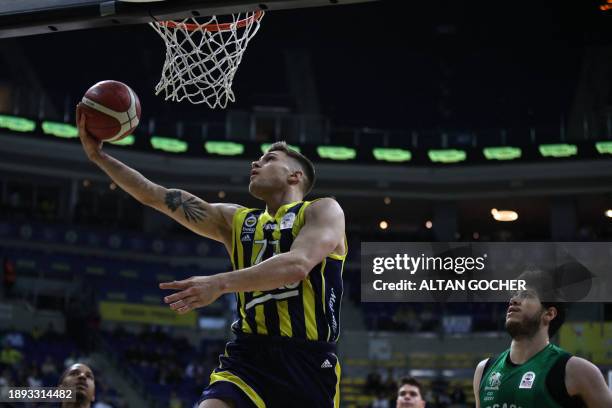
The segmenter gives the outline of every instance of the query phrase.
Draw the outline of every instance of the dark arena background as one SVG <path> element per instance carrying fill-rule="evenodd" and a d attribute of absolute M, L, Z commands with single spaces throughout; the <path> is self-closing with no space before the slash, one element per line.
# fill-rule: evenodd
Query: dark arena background
<path fill-rule="evenodd" d="M 425 384 L 427 408 L 473 407 L 472 377 L 478 361 L 507 349 L 510 340 L 504 329 L 505 303 L 365 303 L 360 298 L 360 243 L 368 241 L 609 241 L 612 237 L 612 25 L 606 1 L 529 2 L 449 1 L 432 2 L 378 1 L 320 7 L 270 8 L 245 53 L 234 80 L 235 102 L 222 109 L 167 101 L 154 94 L 166 54 L 161 38 L 146 24 L 124 24 L 120 18 L 99 26 L 84 24 L 66 8 L 2 31 L 28 14 L 0 0 L 0 256 L 2 260 L 2 296 L 0 300 L 0 387 L 55 386 L 63 369 L 74 361 L 87 362 L 96 373 L 96 408 L 193 407 L 229 337 L 235 298 L 227 294 L 211 305 L 179 317 L 164 306 L 158 282 L 229 271 L 232 267 L 221 244 L 198 236 L 128 196 L 87 160 L 77 137 L 74 108 L 90 85 L 107 78 L 127 83 L 139 95 L 143 111 L 139 127 L 123 144 L 107 144 L 104 149 L 163 186 L 184 189 L 208 201 L 260 205 L 247 191 L 251 161 L 259 158 L 264 144 L 284 139 L 314 161 L 320 180 L 309 198 L 334 196 L 344 209 L 349 250 L 345 267 L 339 354 L 342 365 L 341 407 L 395 407 L 398 379 L 413 375 Z M 604 303 L 575 303 L 554 342 L 599 366 L 609 385 L 612 371 L 612 306 Z M 509 223 L 495 220 L 491 210 L 515 211 L 519 218 Z M 45 1 L 23 1 L 31 15 Z M 61 21 L 67 16 L 74 26 L 64 30 Z"/>

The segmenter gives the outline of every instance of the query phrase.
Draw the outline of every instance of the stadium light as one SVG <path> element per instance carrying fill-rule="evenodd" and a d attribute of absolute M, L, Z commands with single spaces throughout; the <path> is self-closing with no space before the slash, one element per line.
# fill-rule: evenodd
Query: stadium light
<path fill-rule="evenodd" d="M 376 160 L 380 161 L 395 162 L 406 162 L 410 161 L 412 157 L 412 153 L 408 150 L 397 148 L 372 148 L 372 153 Z"/>
<path fill-rule="evenodd" d="M 503 222 L 512 222 L 518 219 L 518 213 L 514 211 L 510 210 L 498 210 L 494 207 L 491 211 L 491 213 L 493 217 L 496 221 Z"/>
<path fill-rule="evenodd" d="M 612 209 L 607 209 L 605 212 L 605 216 L 609 218 L 612 218 Z"/>
<path fill-rule="evenodd" d="M 111 144 L 123 146 L 129 146 L 134 145 L 135 141 L 135 139 L 134 135 L 131 134 L 120 140 L 110 142 Z"/>
<path fill-rule="evenodd" d="M 440 150 L 428 150 L 428 156 L 431 161 L 435 163 L 443 163 L 447 164 L 452 163 L 462 162 L 466 160 L 467 155 L 465 151 L 456 149 L 444 149 Z"/>
<path fill-rule="evenodd" d="M 36 128 L 36 122 L 28 119 L 16 116 L 6 115 L 0 115 L 0 128 L 8 129 L 12 131 L 19 132 L 33 132 Z"/>
<path fill-rule="evenodd" d="M 317 152 L 320 158 L 334 160 L 352 160 L 356 158 L 356 151 L 355 149 L 343 146 L 317 146 Z"/>
<path fill-rule="evenodd" d="M 544 144 L 539 146 L 539 150 L 540 154 L 544 157 L 549 157 L 560 158 L 569 157 L 577 155 L 578 149 L 576 145 L 572 144 Z"/>
<path fill-rule="evenodd" d="M 425 223 L 425 227 L 428 229 L 431 229 L 433 226 L 433 224 L 431 220 L 427 220 Z"/>
<path fill-rule="evenodd" d="M 508 146 L 502 146 L 500 147 L 487 147 L 483 149 L 483 154 L 487 160 L 501 160 L 499 161 L 513 160 L 519 158 L 521 158 L 522 154 L 521 148 Z"/>
<path fill-rule="evenodd" d="M 262 152 L 262 153 L 266 153 L 268 149 L 272 144 L 273 143 L 264 143 L 262 144 L 261 144 L 260 148 Z M 287 144 L 287 145 L 289 148 L 298 152 L 302 152 L 301 151 L 300 147 L 293 145 Z"/>
<path fill-rule="evenodd" d="M 600 142 L 596 142 L 595 146 L 599 154 L 612 154 L 612 141 L 604 141 Z"/>
<path fill-rule="evenodd" d="M 389 226 L 388 222 L 384 220 L 381 220 L 379 224 L 379 228 L 383 230 L 386 230 Z"/>
<path fill-rule="evenodd" d="M 56 122 L 46 121 L 42 121 L 42 129 L 44 133 L 50 135 L 61 138 L 74 138 L 78 137 L 78 129 L 74 126 L 69 124 Z"/>
<path fill-rule="evenodd" d="M 166 137 L 158 136 L 153 136 L 150 140 L 151 146 L 155 149 L 173 153 L 182 153 L 187 151 L 188 147 L 187 142 L 178 139 Z"/>
<path fill-rule="evenodd" d="M 225 141 L 208 141 L 204 143 L 204 148 L 208 154 L 215 154 L 225 156 L 235 156 L 243 154 L 245 149 L 244 145 L 240 143 Z"/>

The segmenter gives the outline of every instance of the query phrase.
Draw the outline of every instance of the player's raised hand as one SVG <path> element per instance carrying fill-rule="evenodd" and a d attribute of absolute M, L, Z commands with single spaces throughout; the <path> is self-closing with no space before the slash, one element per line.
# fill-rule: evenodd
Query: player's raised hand
<path fill-rule="evenodd" d="M 81 104 L 82 103 L 78 103 L 76 110 L 76 122 L 78 130 L 79 137 L 83 146 L 85 152 L 88 158 L 92 160 L 98 157 L 102 149 L 102 142 L 92 136 L 87 132 L 86 127 L 86 116 L 83 111 Z"/>
<path fill-rule="evenodd" d="M 164 298 L 164 302 L 169 305 L 171 309 L 182 315 L 196 308 L 206 306 L 212 303 L 223 294 L 218 284 L 213 276 L 199 276 L 189 278 L 185 280 L 160 283 L 159 287 L 162 289 L 179 290 L 177 292 Z"/>

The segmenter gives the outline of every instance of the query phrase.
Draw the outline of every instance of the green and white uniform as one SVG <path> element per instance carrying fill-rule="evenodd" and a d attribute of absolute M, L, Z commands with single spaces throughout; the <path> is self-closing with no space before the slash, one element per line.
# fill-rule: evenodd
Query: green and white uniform
<path fill-rule="evenodd" d="M 565 386 L 565 366 L 572 355 L 554 344 L 549 344 L 526 362 L 520 365 L 513 364 L 510 358 L 510 348 L 496 358 L 488 361 L 480 383 L 479 398 L 481 408 L 571 408 L 584 406 L 579 399 L 570 397 Z"/>

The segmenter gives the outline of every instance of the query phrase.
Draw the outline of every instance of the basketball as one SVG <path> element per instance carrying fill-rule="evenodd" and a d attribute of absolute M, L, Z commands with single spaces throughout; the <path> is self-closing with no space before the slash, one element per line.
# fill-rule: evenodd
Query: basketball
<path fill-rule="evenodd" d="M 127 136 L 136 128 L 139 123 L 141 112 L 141 108 L 139 99 L 135 92 L 128 86 L 121 82 L 111 80 L 107 80 L 97 83 L 87 90 L 82 99 L 82 106 L 83 112 L 86 116 L 86 129 L 93 136 L 99 140 L 104 141 L 117 141 Z"/>

